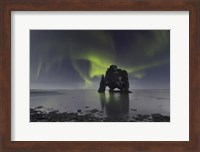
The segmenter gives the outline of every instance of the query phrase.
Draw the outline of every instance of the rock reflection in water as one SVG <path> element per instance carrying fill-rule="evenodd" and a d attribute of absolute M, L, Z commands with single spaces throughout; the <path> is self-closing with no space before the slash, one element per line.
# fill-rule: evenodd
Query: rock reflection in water
<path fill-rule="evenodd" d="M 102 109 L 103 111 L 107 113 L 107 115 L 113 116 L 128 115 L 129 111 L 129 94 L 125 93 L 114 92 L 112 93 L 102 93 L 100 94 L 100 98 Z"/>

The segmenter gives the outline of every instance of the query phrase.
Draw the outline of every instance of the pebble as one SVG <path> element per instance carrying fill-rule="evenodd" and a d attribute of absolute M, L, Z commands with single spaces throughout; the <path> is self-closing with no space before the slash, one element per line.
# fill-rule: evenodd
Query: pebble
<path fill-rule="evenodd" d="M 137 109 L 130 109 L 133 111 L 137 111 Z"/>
<path fill-rule="evenodd" d="M 77 112 L 79 113 L 83 110 L 80 109 L 78 109 Z"/>
<path fill-rule="evenodd" d="M 93 113 L 95 113 L 99 111 L 100 110 L 94 109 L 90 111 Z"/>

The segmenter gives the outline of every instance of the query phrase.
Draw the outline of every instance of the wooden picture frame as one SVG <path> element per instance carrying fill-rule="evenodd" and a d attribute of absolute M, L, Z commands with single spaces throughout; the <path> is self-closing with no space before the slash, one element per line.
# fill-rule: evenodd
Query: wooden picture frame
<path fill-rule="evenodd" d="M 112 151 L 116 152 L 127 151 L 148 151 L 152 152 L 157 151 L 167 152 L 171 151 L 192 152 L 200 151 L 200 102 L 199 98 L 200 80 L 199 82 L 200 74 L 199 62 L 200 58 L 200 0 L 176 0 L 172 1 L 170 0 L 166 1 L 158 0 L 146 0 L 142 1 L 134 0 L 129 0 L 125 1 L 121 0 L 115 0 L 103 1 L 97 0 L 93 1 L 89 0 L 62 0 L 64 1 L 56 0 L 45 0 L 41 1 L 37 0 L 1 0 L 0 5 L 0 45 L 1 49 L 0 56 L 0 110 L 1 117 L 0 130 L 0 151 L 40 151 L 44 152 L 55 151 L 86 151 L 84 152 L 93 151 Z M 189 141 L 169 141 L 165 142 L 159 141 L 130 141 L 126 142 L 122 141 L 108 141 L 110 142 L 102 141 L 78 141 L 74 142 L 70 141 L 64 142 L 53 141 L 49 142 L 21 141 L 11 141 L 11 67 L 11 11 L 189 11 L 189 85 Z"/>

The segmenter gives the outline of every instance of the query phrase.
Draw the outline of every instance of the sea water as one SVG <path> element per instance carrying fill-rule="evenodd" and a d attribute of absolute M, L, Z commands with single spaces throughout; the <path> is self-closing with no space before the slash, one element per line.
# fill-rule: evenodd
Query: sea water
<path fill-rule="evenodd" d="M 48 111 L 49 110 L 57 110 L 62 113 L 63 112 L 77 112 L 78 110 L 85 111 L 91 109 L 96 109 L 103 112 L 101 114 L 105 116 L 110 115 L 124 115 L 130 117 L 135 116 L 139 114 L 144 115 L 149 115 L 158 113 L 166 116 L 170 116 L 170 90 L 164 89 L 140 89 L 130 90 L 133 92 L 128 94 L 114 93 L 110 93 L 107 91 L 104 93 L 98 93 L 97 90 L 87 89 L 62 90 L 53 90 L 35 89 L 31 89 L 30 92 L 30 108 L 42 107 L 41 109 Z"/>

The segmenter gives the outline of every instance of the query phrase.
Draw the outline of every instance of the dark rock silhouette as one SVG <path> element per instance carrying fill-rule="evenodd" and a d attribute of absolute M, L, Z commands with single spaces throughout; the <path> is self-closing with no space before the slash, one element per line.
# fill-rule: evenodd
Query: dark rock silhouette
<path fill-rule="evenodd" d="M 113 90 L 115 89 L 119 89 L 118 93 L 119 92 L 132 93 L 129 90 L 129 85 L 128 74 L 126 70 L 118 69 L 116 65 L 111 65 L 107 70 L 105 76 L 105 78 L 103 74 L 100 82 L 100 86 L 98 92 L 103 93 L 101 92 L 105 92 L 106 87 L 108 86 L 110 90 L 110 92 L 117 92 Z"/>
<path fill-rule="evenodd" d="M 106 84 L 106 82 L 103 74 L 100 82 L 100 86 L 98 92 L 105 92 Z"/>

